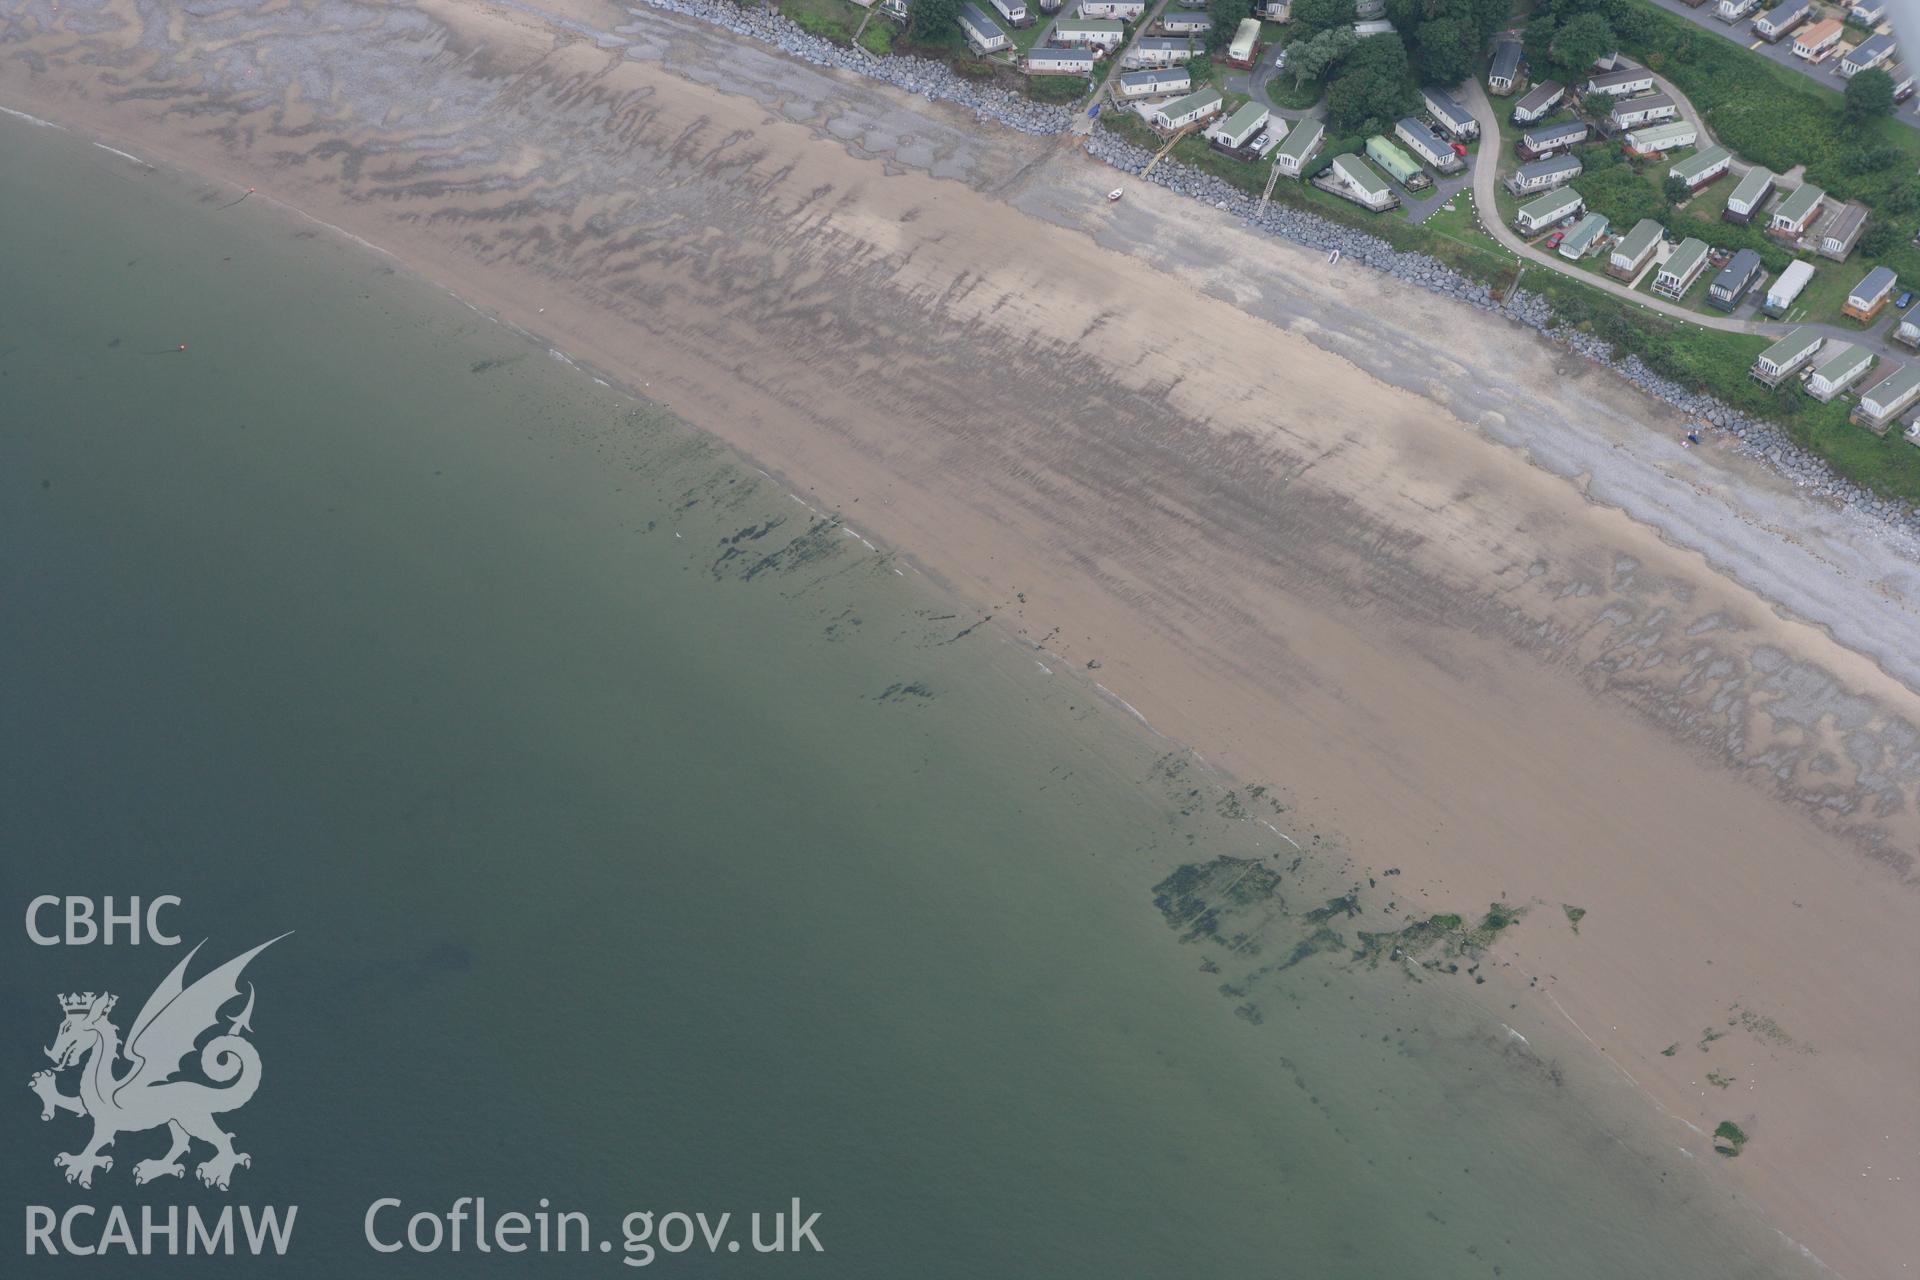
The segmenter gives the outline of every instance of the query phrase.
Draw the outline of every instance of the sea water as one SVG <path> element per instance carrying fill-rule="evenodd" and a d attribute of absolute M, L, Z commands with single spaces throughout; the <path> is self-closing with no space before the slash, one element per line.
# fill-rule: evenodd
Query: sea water
<path fill-rule="evenodd" d="M 1363 932 L 1393 927 L 1336 847 L 1272 780 L 1222 780 L 1017 634 L 1018 603 L 949 599 L 847 517 L 363 248 L 287 212 L 8 118 L 0 127 L 0 946 L 9 1102 L 0 1106 L 0 1218 L 24 1233 L 38 1210 L 97 1245 L 110 1210 L 298 1209 L 276 1275 L 687 1273 L 857 1277 L 1695 1277 L 1791 1274 L 1793 1252 L 1730 1197 L 1706 1140 L 1652 1115 L 1598 1065 L 1538 1053 L 1463 974 L 1364 950 Z M 58 993 L 114 991 L 119 1032 L 194 942 L 189 978 L 288 930 L 244 972 L 259 1092 L 218 1121 L 250 1159 L 222 1190 L 196 1180 L 197 1146 L 177 1176 L 135 1185 L 135 1165 L 165 1152 L 165 1129 L 121 1133 L 89 1189 L 67 1182 L 53 1156 L 83 1147 L 90 1124 L 64 1112 L 44 1122 L 28 1086 L 64 1016 Z M 37 945 L 21 924 L 39 896 L 167 902 L 155 920 L 182 945 Z M 477 1252 L 475 1217 L 585 1214 L 588 1251 Z M 112 1273 L 258 1272 L 246 1249 L 208 1261 L 150 1235 L 151 1258 Z M 76 1267 L 9 1239 L 9 1275 Z M 674 1211 L 726 1226 L 679 1251 Z"/>

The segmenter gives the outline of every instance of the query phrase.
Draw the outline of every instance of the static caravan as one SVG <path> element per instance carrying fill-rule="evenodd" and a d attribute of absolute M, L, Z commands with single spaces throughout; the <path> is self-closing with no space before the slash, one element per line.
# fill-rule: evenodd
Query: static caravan
<path fill-rule="evenodd" d="M 1588 213 L 1565 235 L 1557 251 L 1561 256 L 1572 261 L 1577 261 L 1595 248 L 1608 233 L 1610 226 L 1609 219 L 1598 213 Z"/>
<path fill-rule="evenodd" d="M 1849 20 L 1858 25 L 1871 28 L 1886 18 L 1887 0 L 1855 0 L 1850 9 Z"/>
<path fill-rule="evenodd" d="M 1290 21 L 1291 0 L 1258 0 L 1253 9 L 1254 15 L 1265 21 L 1277 23 L 1286 23 Z"/>
<path fill-rule="evenodd" d="M 1385 177 L 1359 156 L 1348 154 L 1335 155 L 1322 185 L 1328 189 L 1376 212 L 1388 210 L 1398 205 L 1398 199 Z"/>
<path fill-rule="evenodd" d="M 1894 35 L 1881 33 L 1874 35 L 1863 41 L 1841 57 L 1838 67 L 1841 77 L 1850 78 L 1862 71 L 1881 66 L 1889 62 L 1897 48 Z"/>
<path fill-rule="evenodd" d="M 1078 11 L 1080 17 L 1094 19 L 1113 19 L 1125 21 L 1136 20 L 1144 14 L 1146 7 L 1145 0 L 1082 0 Z"/>
<path fill-rule="evenodd" d="M 1805 286 L 1814 276 L 1815 270 L 1812 264 L 1804 260 L 1795 259 L 1767 290 L 1762 308 L 1767 314 L 1776 318 L 1784 316 Z"/>
<path fill-rule="evenodd" d="M 1759 7 L 1760 0 L 1718 0 L 1715 10 L 1716 15 L 1725 22 L 1732 23 L 1740 21 Z"/>
<path fill-rule="evenodd" d="M 1784 198 L 1773 211 L 1768 224 L 1769 233 L 1785 239 L 1796 239 L 1807 230 L 1822 209 L 1826 198 L 1824 190 L 1810 183 L 1806 183 Z"/>
<path fill-rule="evenodd" d="M 1653 124 L 1672 119 L 1677 115 L 1677 108 L 1672 99 L 1662 92 L 1617 101 L 1608 115 L 1615 130 L 1629 129 L 1636 126 Z"/>
<path fill-rule="evenodd" d="M 1889 69 L 1889 73 L 1894 83 L 1894 99 L 1896 103 L 1903 102 L 1914 93 L 1916 81 L 1912 67 L 1903 62 Z"/>
<path fill-rule="evenodd" d="M 1920 319 L 1909 317 L 1903 317 L 1893 334 L 1894 339 L 1912 347 L 1920 349 Z"/>
<path fill-rule="evenodd" d="M 1211 17 L 1203 11 L 1170 10 L 1162 14 L 1160 24 L 1163 31 L 1171 35 L 1203 35 L 1211 29 Z"/>
<path fill-rule="evenodd" d="M 1795 38 L 1791 50 L 1797 56 L 1810 61 L 1819 61 L 1828 55 L 1840 42 L 1844 28 L 1837 19 L 1825 19 L 1804 28 Z"/>
<path fill-rule="evenodd" d="M 1897 275 L 1891 268 L 1880 266 L 1874 268 L 1851 290 L 1842 310 L 1844 314 L 1862 322 L 1870 322 L 1890 299 L 1897 284 Z"/>
<path fill-rule="evenodd" d="M 1353 29 L 1356 36 L 1363 39 L 1375 36 L 1390 35 L 1395 34 L 1395 29 L 1391 22 L 1386 19 L 1361 21 L 1353 23 Z"/>
<path fill-rule="evenodd" d="M 1417 158 L 1443 172 L 1451 172 L 1464 167 L 1464 161 L 1454 150 L 1451 144 L 1427 123 L 1414 117 L 1405 117 L 1395 124 L 1395 134 Z"/>
<path fill-rule="evenodd" d="M 1024 0 L 990 0 L 994 8 L 998 11 L 1008 24 L 1017 27 L 1024 27 L 1032 24 L 1035 19 Z"/>
<path fill-rule="evenodd" d="M 1770 197 L 1776 176 L 1765 167 L 1755 166 L 1744 175 L 1728 199 L 1723 216 L 1728 221 L 1743 224 L 1749 222 Z"/>
<path fill-rule="evenodd" d="M 1124 24 L 1116 20 L 1102 20 L 1079 18 L 1063 18 L 1056 21 L 1049 35 L 1050 42 L 1056 46 L 1096 48 L 1110 50 L 1121 45 L 1125 37 Z"/>
<path fill-rule="evenodd" d="M 1074 48 L 1035 47 L 1026 54 L 1023 65 L 1029 74 L 1091 74 L 1095 65 L 1095 55 L 1091 49 Z"/>
<path fill-rule="evenodd" d="M 1630 280 L 1637 276 L 1651 258 L 1662 241 L 1665 232 L 1661 224 L 1651 219 L 1641 219 L 1628 234 L 1617 241 L 1610 253 L 1606 269 L 1608 274 L 1623 280 Z"/>
<path fill-rule="evenodd" d="M 1463 141 L 1478 137 L 1479 129 L 1477 121 L 1451 93 L 1437 86 L 1428 86 L 1421 89 L 1422 102 L 1428 114 L 1438 126 L 1453 138 Z"/>
<path fill-rule="evenodd" d="M 1384 135 L 1373 135 L 1365 142 L 1365 153 L 1370 159 L 1396 181 L 1409 189 L 1419 189 L 1430 185 L 1430 180 L 1416 160 L 1404 150 Z"/>
<path fill-rule="evenodd" d="M 1853 421 L 1883 435 L 1897 415 L 1920 400 L 1920 363 L 1910 362 L 1897 368 L 1862 393 L 1858 403 L 1850 416 Z"/>
<path fill-rule="evenodd" d="M 1818 241 L 1815 250 L 1823 256 L 1836 261 L 1845 261 L 1863 235 L 1869 215 L 1866 207 L 1855 202 L 1844 205 L 1815 230 Z"/>
<path fill-rule="evenodd" d="M 1704 241 L 1689 237 L 1680 243 L 1665 263 L 1658 268 L 1652 287 L 1655 293 L 1676 300 L 1682 298 L 1700 277 L 1709 261 L 1709 247 Z"/>
<path fill-rule="evenodd" d="M 1325 129 L 1322 121 L 1310 119 L 1297 122 L 1276 154 L 1275 162 L 1280 172 L 1298 178 L 1318 154 L 1324 141 Z"/>
<path fill-rule="evenodd" d="M 1494 94 L 1500 96 L 1510 96 L 1523 81 L 1523 49 L 1519 39 L 1511 35 L 1502 35 L 1495 40 L 1488 76 L 1488 88 Z"/>
<path fill-rule="evenodd" d="M 1207 88 L 1159 105 L 1152 110 L 1151 119 L 1163 129 L 1172 130 L 1203 120 L 1219 112 L 1223 105 L 1223 97 L 1217 89 Z"/>
<path fill-rule="evenodd" d="M 1669 168 L 1668 176 L 1682 179 L 1690 191 L 1698 191 L 1729 171 L 1732 159 L 1731 154 L 1724 146 L 1714 145 L 1676 162 Z"/>
<path fill-rule="evenodd" d="M 1250 70 L 1258 51 L 1260 28 L 1260 20 L 1250 17 L 1241 21 L 1229 46 L 1226 59 L 1229 65 Z"/>
<path fill-rule="evenodd" d="M 1191 41 L 1182 38 L 1142 37 L 1129 47 L 1126 54 L 1126 65 L 1130 67 L 1166 67 L 1185 63 L 1194 56 L 1195 50 Z"/>
<path fill-rule="evenodd" d="M 1512 112 L 1512 119 L 1516 124 L 1530 125 L 1549 115 L 1565 97 L 1566 91 L 1564 86 L 1556 81 L 1549 80 L 1541 83 L 1523 96 L 1515 105 Z"/>
<path fill-rule="evenodd" d="M 1550 190 L 1566 184 L 1579 176 L 1583 170 L 1582 162 L 1575 156 L 1567 154 L 1547 158 L 1521 165 L 1507 180 L 1507 186 L 1514 195 L 1521 195 Z"/>
<path fill-rule="evenodd" d="M 1762 261 L 1758 253 L 1751 249 L 1740 249 L 1709 286 L 1708 303 L 1724 311 L 1730 311 L 1736 308 L 1762 273 Z"/>
<path fill-rule="evenodd" d="M 1574 120 L 1556 124 L 1542 126 L 1525 131 L 1516 144 L 1516 150 L 1523 159 L 1536 159 L 1557 153 L 1587 140 L 1592 130 L 1584 120 Z"/>
<path fill-rule="evenodd" d="M 1636 156 L 1661 155 L 1696 143 L 1699 136 L 1698 125 L 1686 120 L 1671 120 L 1665 122 L 1634 129 L 1626 133 L 1623 140 L 1625 148 Z"/>
<path fill-rule="evenodd" d="M 1584 208 L 1583 198 L 1576 192 L 1569 188 L 1541 196 L 1520 207 L 1516 212 L 1515 225 L 1522 234 L 1531 235 L 1540 233 L 1562 220 L 1579 214 Z"/>
<path fill-rule="evenodd" d="M 1776 42 L 1784 36 L 1794 27 L 1809 17 L 1813 11 L 1811 0 L 1784 0 L 1786 1 L 1770 9 L 1755 20 L 1753 26 L 1754 33 L 1770 43 Z"/>
<path fill-rule="evenodd" d="M 1822 402 L 1828 402 L 1865 374 L 1875 361 L 1873 353 L 1862 345 L 1834 340 L 1822 349 L 1819 360 L 1806 382 L 1805 387 L 1808 393 Z"/>
<path fill-rule="evenodd" d="M 1824 340 L 1813 327 L 1798 327 L 1791 330 L 1777 342 L 1762 352 L 1750 370 L 1750 375 L 1769 387 L 1775 386 L 1814 357 L 1821 350 Z"/>
<path fill-rule="evenodd" d="M 985 12 L 969 1 L 962 4 L 957 15 L 957 20 L 970 46 L 980 53 L 994 52 L 1009 47 L 1012 39 Z"/>
<path fill-rule="evenodd" d="M 1611 97 L 1621 97 L 1654 90 L 1655 82 L 1652 72 L 1639 68 L 1624 68 L 1594 75 L 1589 78 L 1582 90 L 1582 97 L 1601 93 Z"/>
<path fill-rule="evenodd" d="M 1268 108 L 1250 100 L 1228 116 L 1211 124 L 1204 132 L 1205 138 L 1216 147 L 1229 152 L 1237 151 L 1248 146 L 1265 128 L 1270 117 Z"/>
<path fill-rule="evenodd" d="M 1191 76 L 1185 68 L 1153 68 L 1121 74 L 1117 81 L 1118 90 L 1122 98 L 1140 98 L 1170 94 L 1184 94 L 1191 91 Z"/>

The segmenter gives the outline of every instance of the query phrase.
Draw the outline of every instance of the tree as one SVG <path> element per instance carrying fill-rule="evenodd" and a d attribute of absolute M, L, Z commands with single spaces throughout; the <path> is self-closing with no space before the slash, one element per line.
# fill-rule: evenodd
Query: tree
<path fill-rule="evenodd" d="M 1857 125 L 1892 113 L 1894 108 L 1892 76 L 1878 67 L 1856 73 L 1847 83 L 1844 94 L 1843 118 L 1850 124 Z"/>
<path fill-rule="evenodd" d="M 1857 243 L 1862 254 L 1870 258 L 1879 258 L 1895 247 L 1895 228 L 1890 224 L 1882 220 L 1871 220 Z"/>
<path fill-rule="evenodd" d="M 956 30 L 960 0 L 914 0 L 909 11 L 909 31 L 914 38 L 930 42 L 944 39 Z"/>
<path fill-rule="evenodd" d="M 1554 61 L 1565 70 L 1577 74 L 1585 71 L 1602 57 L 1615 51 L 1617 41 L 1611 25 L 1600 13 L 1581 13 L 1560 24 L 1552 35 L 1551 44 Z"/>
<path fill-rule="evenodd" d="M 1349 25 L 1323 31 L 1308 40 L 1297 40 L 1286 46 L 1287 69 L 1294 73 L 1296 89 L 1310 81 L 1318 81 L 1359 43 L 1359 38 Z"/>
<path fill-rule="evenodd" d="M 1540 13 L 1531 19 L 1522 31 L 1522 43 L 1524 52 L 1529 63 L 1536 66 L 1546 65 L 1550 60 L 1553 40 L 1558 28 L 1557 20 L 1549 13 Z"/>
<path fill-rule="evenodd" d="M 1412 28 L 1416 64 L 1423 82 L 1453 85 L 1472 77 L 1481 41 L 1469 15 L 1454 13 L 1433 18 Z"/>
<path fill-rule="evenodd" d="M 1355 0 L 1295 0 L 1291 10 L 1291 22 L 1301 39 L 1310 39 L 1321 32 L 1342 26 L 1351 26 L 1355 18 Z"/>
<path fill-rule="evenodd" d="M 1495 33 L 1507 25 L 1512 11 L 1511 0 L 1468 0 L 1467 6 L 1473 17 L 1473 22 L 1477 35 L 1476 47 L 1484 47 Z"/>
<path fill-rule="evenodd" d="M 1251 0 L 1208 0 L 1207 11 L 1212 21 L 1207 37 L 1207 47 L 1211 52 L 1223 48 L 1231 43 L 1241 22 L 1251 16 Z"/>
<path fill-rule="evenodd" d="M 1683 204 L 1691 196 L 1691 191 L 1684 179 L 1677 176 L 1670 175 L 1663 181 L 1662 190 L 1668 204 L 1675 206 Z"/>
<path fill-rule="evenodd" d="M 1881 202 L 1883 210 L 1889 214 L 1904 215 L 1920 208 L 1920 178 L 1909 177 L 1891 187 Z"/>
<path fill-rule="evenodd" d="M 1405 45 L 1392 35 L 1380 35 L 1362 39 L 1339 64 L 1338 73 L 1330 84 L 1327 101 L 1329 124 L 1336 132 L 1350 134 L 1371 127 L 1380 127 L 1401 114 L 1405 104 L 1408 64 Z"/>

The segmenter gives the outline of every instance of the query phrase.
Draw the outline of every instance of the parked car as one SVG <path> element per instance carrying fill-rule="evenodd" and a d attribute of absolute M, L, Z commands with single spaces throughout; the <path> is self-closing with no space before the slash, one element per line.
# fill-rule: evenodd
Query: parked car
<path fill-rule="evenodd" d="M 1907 308 L 1912 301 L 1914 293 L 1910 290 L 1906 290 L 1899 295 L 1894 304 L 1896 309 L 1903 310 Z"/>
<path fill-rule="evenodd" d="M 1450 145 L 1457 156 L 1464 157 L 1467 155 L 1468 149 L 1464 143 L 1457 141 L 1453 141 Z"/>
<path fill-rule="evenodd" d="M 1562 242 L 1566 233 L 1563 231 L 1556 230 L 1547 237 L 1544 243 L 1544 247 L 1549 250 L 1557 249 Z"/>

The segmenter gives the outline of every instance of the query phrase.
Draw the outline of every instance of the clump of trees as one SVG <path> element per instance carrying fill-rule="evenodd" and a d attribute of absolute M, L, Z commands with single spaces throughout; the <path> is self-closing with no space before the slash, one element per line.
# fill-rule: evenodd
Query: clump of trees
<path fill-rule="evenodd" d="M 1325 29 L 1307 39 L 1295 39 L 1286 46 L 1287 70 L 1293 73 L 1296 89 L 1310 81 L 1318 82 L 1359 43 L 1359 38 L 1350 24 Z"/>
<path fill-rule="evenodd" d="M 1353 133 L 1387 127 L 1390 122 L 1403 114 L 1408 102 L 1409 57 L 1404 43 L 1391 35 L 1378 35 L 1360 39 L 1339 62 L 1327 89 L 1328 126 L 1337 133 Z"/>
<path fill-rule="evenodd" d="M 1894 109 L 1894 84 L 1890 74 L 1881 68 L 1870 68 L 1855 75 L 1847 82 L 1844 94 L 1843 118 L 1850 124 L 1862 124 L 1874 119 L 1890 115 Z"/>
<path fill-rule="evenodd" d="M 1410 62 L 1422 83 L 1455 84 L 1473 75 L 1478 59 L 1494 33 L 1504 26 L 1512 9 L 1509 0 L 1388 0 L 1387 15 L 1406 44 Z"/>
<path fill-rule="evenodd" d="M 915 39 L 931 42 L 945 39 L 957 30 L 960 0 L 914 0 L 909 9 L 908 32 Z"/>
<path fill-rule="evenodd" d="M 1486 44 L 1507 18 L 1510 0 L 1388 0 L 1386 13 L 1395 33 L 1361 38 L 1354 33 L 1355 7 L 1353 0 L 1295 0 L 1292 10 L 1292 39 L 1286 49 L 1287 65 L 1297 90 L 1310 82 L 1326 82 L 1329 126 L 1337 132 L 1373 132 L 1387 127 L 1412 107 L 1409 86 L 1414 83 L 1455 84 L 1470 77 Z"/>

